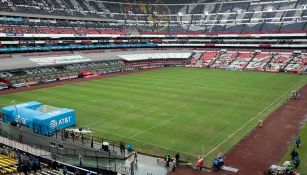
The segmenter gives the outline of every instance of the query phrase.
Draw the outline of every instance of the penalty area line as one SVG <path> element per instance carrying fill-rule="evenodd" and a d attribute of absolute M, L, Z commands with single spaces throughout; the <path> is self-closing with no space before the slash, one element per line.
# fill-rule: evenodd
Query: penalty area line
<path fill-rule="evenodd" d="M 95 122 L 91 124 L 84 126 L 87 127 L 93 126 L 102 122 L 106 120 L 101 120 L 96 122 Z"/>
<path fill-rule="evenodd" d="M 153 129 L 159 126 L 169 122 L 176 119 L 180 117 L 180 116 L 175 115 L 177 116 L 170 118 L 170 119 L 159 122 L 155 125 L 138 133 L 137 133 L 134 135 L 128 138 L 133 138 L 137 136 Z"/>

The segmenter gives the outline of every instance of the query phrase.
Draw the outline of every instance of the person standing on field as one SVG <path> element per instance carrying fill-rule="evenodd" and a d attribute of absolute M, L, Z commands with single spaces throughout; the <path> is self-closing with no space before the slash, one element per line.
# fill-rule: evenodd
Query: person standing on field
<path fill-rule="evenodd" d="M 301 145 L 301 137 L 299 135 L 296 139 L 296 145 L 298 149 Z"/>
<path fill-rule="evenodd" d="M 299 156 L 295 149 L 292 150 L 290 156 L 291 154 L 291 160 L 293 160 L 298 156 Z"/>
<path fill-rule="evenodd" d="M 258 125 L 259 128 L 262 128 L 263 126 L 263 120 L 260 119 Z"/>
<path fill-rule="evenodd" d="M 178 152 L 175 156 L 176 161 L 177 165 L 179 162 L 180 156 Z"/>
<path fill-rule="evenodd" d="M 300 162 L 301 162 L 299 157 L 297 156 L 294 160 L 294 164 L 296 170 L 299 166 L 300 164 Z"/>
<path fill-rule="evenodd" d="M 173 158 L 172 163 L 172 171 L 174 172 L 176 168 L 177 165 L 175 164 L 177 164 L 176 159 L 177 158 Z"/>
<path fill-rule="evenodd" d="M 197 166 L 202 172 L 202 169 L 204 165 L 204 158 L 203 157 L 199 157 L 197 161 Z"/>
<path fill-rule="evenodd" d="M 167 155 L 165 159 L 166 163 L 166 167 L 169 167 L 170 161 L 170 155 Z"/>

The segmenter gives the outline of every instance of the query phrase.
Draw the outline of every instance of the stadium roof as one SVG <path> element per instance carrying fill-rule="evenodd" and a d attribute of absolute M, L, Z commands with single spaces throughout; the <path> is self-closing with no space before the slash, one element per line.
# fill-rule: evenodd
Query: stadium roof
<path fill-rule="evenodd" d="M 117 60 L 121 59 L 117 56 L 120 55 L 141 54 L 164 53 L 169 53 L 170 50 L 145 50 L 125 51 L 118 52 L 114 51 L 106 50 L 93 50 L 89 51 L 80 52 L 82 51 L 67 54 L 67 52 L 52 52 L 53 54 L 48 53 L 28 54 L 22 53 L 24 54 L 12 54 L 12 58 L 8 59 L 1 60 L 0 71 L 9 70 L 13 70 L 17 69 L 28 68 L 44 66 L 52 66 L 76 63 L 85 62 L 102 61 Z M 173 53 L 183 53 L 188 51 L 183 49 L 181 50 L 171 50 L 172 54 Z M 60 53 L 66 53 L 61 55 Z"/>

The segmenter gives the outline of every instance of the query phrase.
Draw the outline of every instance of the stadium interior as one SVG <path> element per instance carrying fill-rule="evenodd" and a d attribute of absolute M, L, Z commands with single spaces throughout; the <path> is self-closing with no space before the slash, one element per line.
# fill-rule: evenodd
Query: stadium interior
<path fill-rule="evenodd" d="M 0 94 L 10 93 L 17 89 L 25 90 L 35 87 L 47 87 L 51 84 L 89 79 L 89 80 L 126 73 L 157 69 L 167 67 L 181 67 L 249 71 L 294 74 L 301 76 L 307 75 L 307 0 L 280 0 L 276 1 L 268 0 L 169 0 L 0 0 Z M 31 167 L 40 164 L 43 168 L 39 174 L 54 175 L 66 171 L 66 174 L 75 174 L 76 169 L 82 174 L 101 174 L 100 169 L 73 166 L 63 160 L 59 165 L 54 164 L 54 158 L 37 156 L 36 152 L 28 152 L 22 143 L 14 142 L 21 139 L 17 130 L 10 130 L 4 121 L 0 134 L 0 174 L 17 174 L 20 160 L 31 162 Z M 76 141 L 74 135 L 70 144 L 84 145 L 84 138 L 88 148 L 73 146 L 67 148 L 75 151 L 70 153 L 66 150 L 62 152 L 71 156 L 80 156 L 78 149 L 85 149 L 89 152 L 94 151 L 96 142 L 102 144 L 105 140 L 98 140 L 82 134 L 82 142 Z M 130 153 L 127 146 L 122 155 L 122 143 L 110 141 L 114 151 L 103 150 L 100 156 L 95 152 L 97 160 L 106 156 L 110 159 L 128 159 Z M 133 166 L 129 164 L 129 169 L 119 170 L 115 163 L 111 168 L 101 171 L 106 174 L 133 174 Z M 52 134 L 52 143 L 61 145 L 61 141 L 57 141 L 58 137 L 64 137 L 60 129 L 56 134 Z M 31 142 L 37 148 L 48 151 L 48 146 Z M 35 137 L 41 137 L 37 131 Z M 29 130 L 24 130 L 32 137 Z M 9 132 L 16 133 L 9 137 Z M 67 141 L 72 138 L 65 137 Z"/>

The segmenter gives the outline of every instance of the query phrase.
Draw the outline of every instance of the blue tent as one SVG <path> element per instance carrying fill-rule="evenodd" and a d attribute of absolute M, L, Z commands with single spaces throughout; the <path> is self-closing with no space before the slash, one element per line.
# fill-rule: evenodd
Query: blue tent
<path fill-rule="evenodd" d="M 33 131 L 39 133 L 43 135 L 49 135 L 54 134 L 57 130 L 70 127 L 76 125 L 75 111 L 71 109 L 61 108 L 56 108 L 50 111 L 42 111 L 43 104 L 35 101 L 31 101 L 33 102 L 29 102 L 16 105 L 9 106 L 2 108 L 3 121 L 9 123 L 16 123 L 33 129 Z"/>

